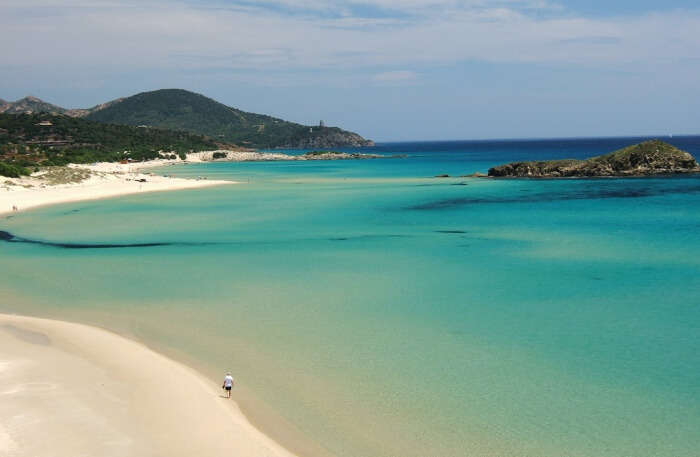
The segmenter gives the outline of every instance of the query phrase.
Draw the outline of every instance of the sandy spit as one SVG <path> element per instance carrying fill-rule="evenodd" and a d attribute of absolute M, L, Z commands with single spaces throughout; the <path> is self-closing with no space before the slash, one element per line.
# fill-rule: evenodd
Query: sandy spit
<path fill-rule="evenodd" d="M 193 370 L 161 355 L 138 343 L 101 329 L 84 325 L 24 316 L 0 314 L 0 455 L 8 457 L 50 456 L 54 457 L 95 456 L 109 457 L 138 456 L 184 456 L 292 457 L 293 455 L 251 425 L 233 400 L 227 400 L 219 387 Z"/>

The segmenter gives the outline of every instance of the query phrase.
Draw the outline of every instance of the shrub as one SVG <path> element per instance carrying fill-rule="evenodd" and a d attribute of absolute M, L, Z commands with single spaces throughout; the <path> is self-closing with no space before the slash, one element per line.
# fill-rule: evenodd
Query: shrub
<path fill-rule="evenodd" d="M 0 162 L 0 176 L 2 176 L 14 178 L 18 178 L 23 175 L 29 175 L 30 173 L 26 168 L 18 166 L 12 165 L 2 162 Z"/>

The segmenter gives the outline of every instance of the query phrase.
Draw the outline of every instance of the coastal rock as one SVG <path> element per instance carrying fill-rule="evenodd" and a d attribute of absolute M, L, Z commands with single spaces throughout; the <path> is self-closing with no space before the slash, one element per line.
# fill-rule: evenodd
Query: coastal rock
<path fill-rule="evenodd" d="M 350 153 L 334 151 L 311 151 L 300 156 L 296 156 L 296 160 L 352 160 L 365 159 L 388 158 L 395 156 L 386 156 L 377 154 L 359 153 Z"/>
<path fill-rule="evenodd" d="M 357 160 L 366 159 L 395 158 L 399 156 L 388 156 L 375 154 L 357 153 L 350 153 L 334 151 L 314 151 L 299 155 L 269 152 L 246 151 L 214 150 L 187 154 L 187 161 L 192 162 L 224 161 L 233 162 L 264 161 L 300 161 L 323 160 Z"/>
<path fill-rule="evenodd" d="M 546 161 L 514 162 L 489 169 L 488 176 L 495 177 L 522 177 L 545 178 L 580 177 L 609 177 L 644 176 L 666 174 L 693 173 L 700 172 L 700 167 L 695 159 L 691 154 L 659 140 L 650 140 L 603 155 L 583 160 L 569 159 Z"/>

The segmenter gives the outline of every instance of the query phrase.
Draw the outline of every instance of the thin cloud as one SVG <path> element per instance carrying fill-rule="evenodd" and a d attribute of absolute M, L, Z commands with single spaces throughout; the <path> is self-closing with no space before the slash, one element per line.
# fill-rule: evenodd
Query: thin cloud
<path fill-rule="evenodd" d="M 165 72 L 180 68 L 221 68 L 261 70 L 397 68 L 471 61 L 547 63 L 577 65 L 616 65 L 652 61 L 661 56 L 666 60 L 686 60 L 700 56 L 700 42 L 695 31 L 700 29 L 700 11 L 680 11 L 603 19 L 576 17 L 568 13 L 557 14 L 559 6 L 542 1 L 444 0 L 368 0 L 361 3 L 348 1 L 280 0 L 223 5 L 219 3 L 187 3 L 86 0 L 9 0 L 0 7 L 0 39 L 4 42 L 3 65 L 37 67 L 44 65 L 73 65 L 78 73 L 85 66 L 162 68 Z M 363 14 L 360 5 L 402 13 L 378 17 Z M 310 14 L 327 10 L 344 11 L 336 16 Z M 548 11 L 544 16 L 529 13 L 532 8 Z M 285 8 L 310 13 L 298 15 L 287 14 Z M 188 58 L 182 56 L 208 56 L 204 58 Z"/>
<path fill-rule="evenodd" d="M 414 82 L 419 78 L 416 72 L 405 70 L 397 70 L 395 71 L 391 71 L 379 73 L 373 76 L 373 80 L 380 83 L 401 83 Z"/>
<path fill-rule="evenodd" d="M 620 37 L 608 36 L 590 36 L 588 37 L 580 37 L 560 40 L 559 42 L 563 44 L 591 44 L 610 45 L 619 44 L 621 41 Z"/>

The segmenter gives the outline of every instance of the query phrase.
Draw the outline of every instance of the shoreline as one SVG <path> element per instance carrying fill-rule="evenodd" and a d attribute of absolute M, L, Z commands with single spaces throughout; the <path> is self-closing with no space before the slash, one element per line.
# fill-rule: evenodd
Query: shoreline
<path fill-rule="evenodd" d="M 141 171 L 147 168 L 164 166 L 174 163 L 173 161 L 156 160 L 134 164 L 100 163 L 89 165 L 78 165 L 70 164 L 61 170 L 67 174 L 75 173 L 67 178 L 69 182 L 52 184 L 46 181 L 47 172 L 36 173 L 29 177 L 15 178 L 0 177 L 0 216 L 13 212 L 13 206 L 22 211 L 48 205 L 116 197 L 147 192 L 169 191 L 200 188 L 222 185 L 238 184 L 236 181 L 210 180 L 205 179 L 199 180 L 161 176 Z"/>
<path fill-rule="evenodd" d="M 147 168 L 189 163 L 162 159 L 134 164 L 100 163 L 89 165 L 78 165 L 70 164 L 67 168 L 88 170 L 92 175 L 82 182 L 24 188 L 21 183 L 36 182 L 36 178 L 14 179 L 19 185 L 3 189 L 0 181 L 0 216 L 9 218 L 13 214 L 12 205 L 17 205 L 20 212 L 40 207 L 79 201 L 106 199 L 146 192 L 159 192 L 209 187 L 223 185 L 240 184 L 236 181 L 196 179 L 157 176 L 141 171 Z M 246 413 L 250 402 L 241 391 L 243 395 L 239 400 L 231 400 L 227 420 L 237 427 L 238 440 L 248 443 L 248 447 L 262 443 L 266 446 L 264 451 L 251 453 L 243 452 L 236 454 L 245 457 L 298 457 L 290 449 L 310 451 L 309 455 L 326 456 L 326 452 L 316 452 L 316 443 L 296 434 L 289 425 L 267 406 L 254 414 Z M 191 383 L 184 396 L 191 397 L 193 388 L 202 397 L 202 384 L 211 397 L 218 400 L 214 382 L 200 370 L 153 349 L 144 343 L 100 326 L 69 322 L 58 319 L 27 316 L 0 312 L 0 380 L 4 381 L 7 364 L 6 344 L 7 322 L 11 319 L 13 325 L 20 320 L 23 326 L 59 332 L 62 338 L 73 349 L 82 345 L 70 342 L 71 338 L 86 339 L 81 335 L 86 331 L 108 335 L 114 341 L 113 348 L 125 346 L 139 347 L 141 352 L 150 352 L 152 358 L 160 358 L 197 378 L 199 383 Z M 13 439 L 3 427 L 8 420 L 0 407 L 0 454 L 21 457 L 30 457 L 27 453 L 11 451 Z M 169 455 L 224 455 L 217 452 L 212 453 L 195 451 L 182 444 L 176 449 L 167 449 Z M 114 357 L 122 357 L 130 351 L 121 349 L 120 354 L 102 355 L 99 360 L 108 360 Z M 265 429 L 277 431 L 282 439 L 278 441 L 265 433 Z M 13 332 L 21 339 L 23 334 L 33 340 L 35 331 L 30 329 L 29 333 Z M 71 457 L 75 455 L 72 451 L 65 454 L 59 452 L 51 455 Z M 191 431 L 187 428 L 174 434 L 185 436 Z M 165 402 L 153 410 L 167 409 L 169 402 Z M 33 375 L 19 381 L 29 385 Z M 78 331 L 75 335 L 69 335 L 68 327 Z M 38 416 L 44 417 L 48 411 L 39 411 Z M 145 184 L 134 180 L 141 178 L 146 179 Z M 84 341 L 83 346 L 90 346 L 92 341 Z M 103 422 L 105 418 L 97 417 L 96 422 Z M 0 389 L 0 397 L 8 394 Z M 44 399 L 37 399 L 37 403 L 44 404 Z M 181 454 L 177 449 L 189 449 Z M 91 385 L 81 386 L 89 390 Z M 39 359 L 46 358 L 36 353 Z M 131 377 L 139 376 L 136 371 Z M 83 404 L 77 409 L 85 409 Z M 190 413 L 184 411 L 183 417 Z"/>
<path fill-rule="evenodd" d="M 50 450 L 52 455 L 66 457 L 79 454 L 120 455 L 166 454 L 177 456 L 205 455 L 209 456 L 238 455 L 244 457 L 297 457 L 253 425 L 234 400 L 225 399 L 217 385 L 192 368 L 168 358 L 140 343 L 101 328 L 57 320 L 0 313 L 0 374 L 3 402 L 0 412 L 0 453 L 13 457 L 40 455 Z M 36 429 L 41 429 L 42 439 L 36 440 Z"/>

